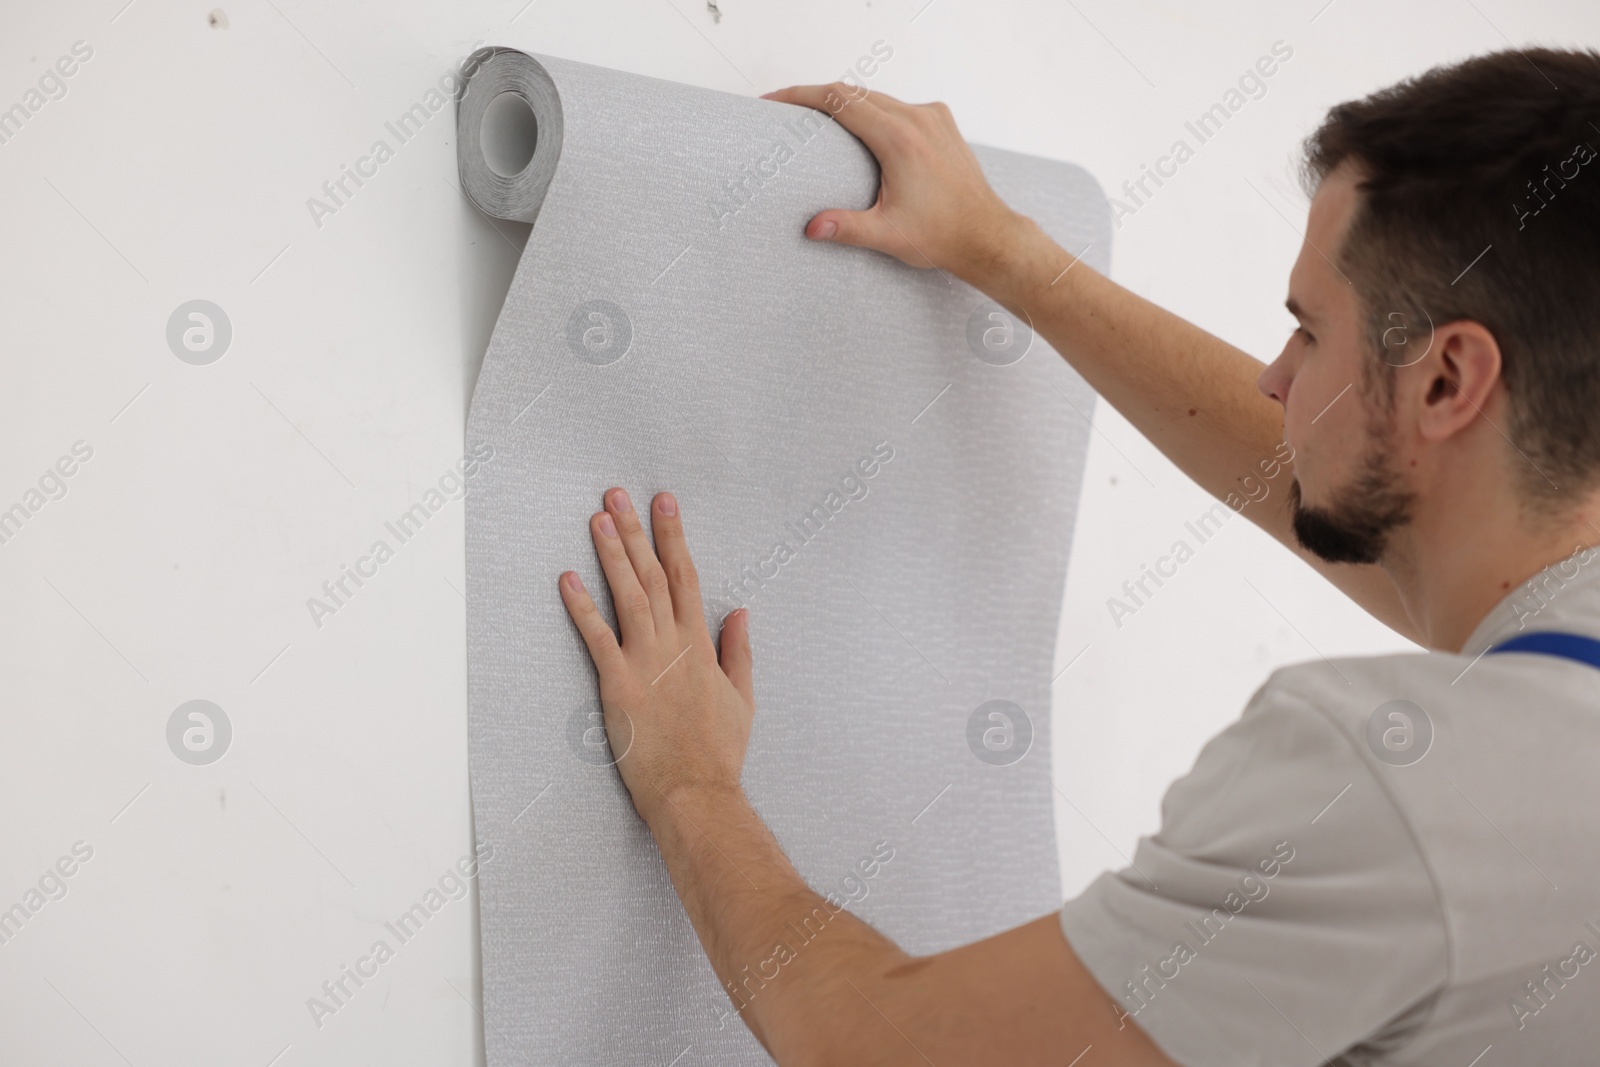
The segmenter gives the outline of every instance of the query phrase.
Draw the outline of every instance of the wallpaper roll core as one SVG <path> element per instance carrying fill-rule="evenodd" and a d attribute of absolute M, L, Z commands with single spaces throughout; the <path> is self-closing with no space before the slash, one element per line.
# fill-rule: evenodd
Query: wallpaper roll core
<path fill-rule="evenodd" d="M 687 1067 L 770 1062 L 739 1018 L 825 930 L 832 913 L 796 916 L 787 936 L 723 988 L 703 956 L 647 828 L 634 812 L 601 729 L 596 674 L 558 596 L 557 575 L 574 568 L 614 621 L 587 527 L 609 486 L 626 487 L 646 521 L 651 496 L 668 489 L 679 499 L 714 634 L 727 611 L 750 607 L 757 712 L 743 779 L 748 795 L 807 882 L 916 954 L 943 950 L 1034 919 L 1060 905 L 1050 772 L 1050 703 L 1054 646 L 1095 396 L 1029 326 L 957 279 L 870 252 L 806 240 L 802 228 L 822 208 L 870 208 L 879 182 L 872 154 L 826 113 L 502 49 L 482 49 L 458 108 L 460 170 L 465 191 L 485 214 L 533 224 L 481 369 L 468 420 L 467 443 L 481 459 L 466 500 L 470 761 L 476 835 L 495 849 L 479 875 L 486 1054 L 491 1065 L 622 1063 Z M 1075 166 L 975 145 L 994 188 L 1094 270 L 1108 269 L 1112 224 L 1096 182 Z"/>
<path fill-rule="evenodd" d="M 535 220 L 560 157 L 563 134 L 561 100 L 553 80 L 542 64 L 518 50 L 486 49 L 474 54 L 476 64 L 458 113 L 460 171 L 466 193 L 481 210 L 494 217 L 530 223 Z M 522 167 L 508 174 L 509 167 L 498 165 L 497 156 L 508 159 L 527 154 L 532 151 Z"/>

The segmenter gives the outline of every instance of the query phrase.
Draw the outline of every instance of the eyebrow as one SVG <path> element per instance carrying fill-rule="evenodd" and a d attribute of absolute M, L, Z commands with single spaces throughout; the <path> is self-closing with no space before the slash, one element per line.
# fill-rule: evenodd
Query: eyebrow
<path fill-rule="evenodd" d="M 1285 306 L 1292 315 L 1303 323 L 1317 324 L 1319 321 L 1317 317 L 1306 312 L 1291 295 L 1285 302 Z"/>

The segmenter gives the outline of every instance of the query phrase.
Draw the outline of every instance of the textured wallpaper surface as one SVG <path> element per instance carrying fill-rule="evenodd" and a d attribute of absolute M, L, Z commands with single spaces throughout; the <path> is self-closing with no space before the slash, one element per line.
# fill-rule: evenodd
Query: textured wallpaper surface
<path fill-rule="evenodd" d="M 1052 656 L 1094 399 L 1077 374 L 1022 323 L 958 280 L 865 251 L 807 242 L 802 227 L 821 208 L 871 206 L 879 177 L 869 151 L 824 113 L 514 52 L 484 51 L 458 112 L 464 186 L 485 212 L 534 223 L 475 387 L 466 443 L 478 462 L 467 499 L 470 756 L 476 836 L 494 848 L 480 875 L 484 1032 L 490 1064 L 744 1064 L 769 1062 L 738 1017 L 788 956 L 753 959 L 738 989 L 724 990 L 703 957 L 647 830 L 632 810 L 601 728 L 595 673 L 556 592 L 559 572 L 575 568 L 610 616 L 586 523 L 610 485 L 624 486 L 641 505 L 663 488 L 677 494 L 713 624 L 741 603 L 750 607 L 757 711 L 744 780 L 751 799 L 807 881 L 916 953 L 944 949 L 1024 922 L 1060 906 L 1049 762 Z M 1096 270 L 1109 268 L 1111 221 L 1096 182 L 1077 166 L 976 147 L 996 190 Z M 537 118 L 537 148 L 526 161 L 515 137 L 491 136 L 507 91 L 524 98 Z M 802 954 L 814 929 L 798 917 L 789 950 Z"/>

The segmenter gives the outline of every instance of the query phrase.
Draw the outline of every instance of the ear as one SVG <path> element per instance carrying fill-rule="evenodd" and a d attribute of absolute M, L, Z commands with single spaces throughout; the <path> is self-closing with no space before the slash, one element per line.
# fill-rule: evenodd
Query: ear
<path fill-rule="evenodd" d="M 1426 441 L 1443 441 L 1467 428 L 1480 418 L 1491 418 L 1491 407 L 1497 407 L 1497 392 L 1501 382 L 1501 351 L 1492 333 L 1480 323 L 1464 320 L 1436 326 L 1433 358 L 1423 360 L 1416 368 L 1427 375 L 1417 402 L 1418 431 Z"/>

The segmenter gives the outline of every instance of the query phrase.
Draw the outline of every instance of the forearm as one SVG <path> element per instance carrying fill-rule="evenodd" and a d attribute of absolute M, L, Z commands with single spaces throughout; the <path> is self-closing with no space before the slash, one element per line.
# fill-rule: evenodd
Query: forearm
<path fill-rule="evenodd" d="M 910 1064 L 1063 1064 L 1089 1045 L 1103 1062 L 1138 1067 L 1174 1067 L 1136 1026 L 1131 1025 L 1067 945 L 1056 913 L 937 954 L 911 957 L 861 920 L 807 888 L 740 792 L 680 793 L 648 817 L 681 899 L 730 1001 L 723 1025 L 742 1019 L 782 1067 L 847 1064 L 857 1067 Z"/>
<path fill-rule="evenodd" d="M 1011 239 L 988 246 L 993 250 L 961 271 L 967 281 L 1002 303 L 1026 312 L 1034 330 L 1066 358 L 1091 386 L 1200 487 L 1242 513 L 1298 555 L 1383 622 L 1415 640 L 1416 632 L 1388 576 L 1375 565 L 1328 564 L 1303 550 L 1294 536 L 1289 490 L 1293 477 L 1292 452 L 1284 442 L 1281 408 L 1255 386 L 1263 365 L 1241 350 L 1134 293 L 1080 262 L 1019 215 Z"/>
<path fill-rule="evenodd" d="M 1005 255 L 973 268 L 969 281 L 998 301 L 1025 310 L 1035 331 L 1061 353 L 1091 386 L 1190 477 L 1219 499 L 1240 491 L 1245 476 L 1260 476 L 1259 461 L 1272 457 L 1283 438 L 1281 410 L 1255 387 L 1263 365 L 1246 353 L 1125 288 L 1078 261 L 1024 218 L 1016 239 L 1007 243 Z"/>
<path fill-rule="evenodd" d="M 849 1021 L 871 1007 L 863 990 L 875 988 L 887 973 L 910 960 L 897 946 L 844 909 L 842 900 L 824 898 L 806 885 L 740 791 L 683 790 L 653 806 L 649 820 L 675 888 L 729 1000 L 724 1026 L 742 1020 L 780 1064 L 819 1062 L 827 1042 L 849 1028 Z"/>

